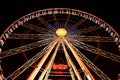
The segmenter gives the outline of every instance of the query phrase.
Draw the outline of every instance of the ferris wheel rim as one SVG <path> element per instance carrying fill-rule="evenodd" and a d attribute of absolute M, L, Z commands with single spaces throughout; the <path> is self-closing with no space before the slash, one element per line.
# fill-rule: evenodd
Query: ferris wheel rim
<path fill-rule="evenodd" d="M 118 48 L 120 48 L 120 37 L 119 34 L 107 23 L 103 20 L 91 14 L 84 11 L 78 10 L 77 9 L 72 9 L 72 8 L 48 8 L 48 9 L 42 9 L 42 10 L 35 11 L 28 14 L 24 16 L 23 16 L 12 23 L 12 24 L 7 27 L 7 29 L 3 32 L 3 34 L 0 36 L 0 43 L 2 43 L 0 44 L 2 46 L 4 45 L 4 41 L 6 40 L 6 38 L 9 37 L 5 35 L 6 34 L 9 35 L 13 30 L 16 29 L 18 26 L 26 22 L 28 20 L 22 22 L 22 23 L 19 22 L 20 20 L 25 19 L 27 17 L 31 16 L 31 19 L 35 18 L 35 16 L 34 16 L 36 13 L 42 13 L 41 15 L 39 14 L 39 16 L 42 16 L 42 14 L 44 15 L 48 15 L 53 13 L 49 13 L 50 10 L 52 12 L 52 11 L 55 12 L 56 11 L 56 14 L 66 14 L 65 12 L 68 11 L 68 13 L 67 14 L 77 15 L 78 16 L 78 15 L 82 17 L 90 20 L 94 22 L 99 25 L 106 30 L 105 31 L 107 31 L 115 39 L 116 44 L 118 45 Z M 81 13 L 81 15 L 80 14 L 77 14 L 77 13 Z M 64 12 L 64 10 L 67 10 Z M 3 50 L 0 48 L 1 50 L 0 51 Z M 61 12 L 59 12 L 61 10 Z M 36 16 L 37 18 L 38 16 Z M 102 24 L 100 24 L 101 22 Z M 90 16 L 90 17 L 87 17 Z M 70 12 L 70 11 L 72 11 Z M 78 12 L 76 13 L 76 12 Z M 33 18 L 32 17 L 33 16 Z M 63 12 L 62 11 L 63 11 Z M 43 12 L 43 13 L 42 13 Z M 30 19 L 29 19 L 30 20 Z"/>
<path fill-rule="evenodd" d="M 119 49 L 120 47 L 120 37 L 118 33 L 107 23 L 101 19 L 89 13 L 82 11 L 74 9 L 66 8 L 48 8 L 50 9 L 45 9 L 36 11 L 26 15 L 18 19 L 11 24 L 4 32 L 0 37 L 0 40 L 1 46 L 4 46 L 4 42 L 7 38 L 12 32 L 13 31 L 19 27 L 19 25 L 21 25 L 26 22 L 30 20 L 35 18 L 35 16 L 33 16 L 33 15 L 37 13 L 42 13 L 38 15 L 40 16 L 36 16 L 36 17 L 47 15 L 51 14 L 48 12 L 51 11 L 52 13 L 52 11 L 56 14 L 69 14 L 76 15 L 82 17 L 86 19 L 88 19 L 96 24 L 100 25 L 100 27 L 102 27 L 105 31 L 109 33 L 111 37 L 112 36 L 115 40 L 115 41 L 118 46 Z M 18 21 L 22 20 L 23 18 L 23 22 L 21 23 Z M 75 12 L 81 13 L 81 15 L 79 15 Z M 31 18 L 27 20 L 25 20 L 29 17 L 31 16 Z M 68 13 L 66 12 L 64 12 L 64 10 L 68 11 Z M 88 18 L 88 16 L 92 17 L 92 19 L 90 18 Z M 103 23 L 101 24 L 97 22 L 99 22 Z M 0 48 L 1 49 L 0 52 L 2 51 L 2 48 Z M 60 12 L 58 11 L 61 10 Z M 57 11 L 56 13 L 54 12 Z M 72 12 L 69 12 L 70 11 Z"/>

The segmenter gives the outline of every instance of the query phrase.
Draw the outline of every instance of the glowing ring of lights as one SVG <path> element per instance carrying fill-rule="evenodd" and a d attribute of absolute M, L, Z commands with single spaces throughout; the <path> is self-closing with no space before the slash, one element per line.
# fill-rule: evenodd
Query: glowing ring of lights
<path fill-rule="evenodd" d="M 77 16 L 80 16 L 90 20 L 91 21 L 95 22 L 96 24 L 100 25 L 100 27 L 104 28 L 115 40 L 115 41 L 118 45 L 119 50 L 120 48 L 120 37 L 118 33 L 107 23 L 101 19 L 89 13 L 79 10 L 67 8 L 51 8 L 49 9 L 45 9 L 36 11 L 26 15 L 13 22 L 4 32 L 0 37 L 0 45 L 3 46 L 6 39 L 8 38 L 9 34 L 11 34 L 15 29 L 19 27 L 19 25 L 21 25 L 27 21 L 30 21 L 28 20 L 33 19 L 37 17 L 45 15 L 49 15 L 53 13 L 54 11 L 54 14 L 69 14 Z M 2 48 L 0 48 L 0 51 L 2 51 Z"/>

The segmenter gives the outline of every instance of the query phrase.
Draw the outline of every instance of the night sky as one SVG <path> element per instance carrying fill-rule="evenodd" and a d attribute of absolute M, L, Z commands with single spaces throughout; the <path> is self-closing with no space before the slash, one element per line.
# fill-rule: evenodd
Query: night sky
<path fill-rule="evenodd" d="M 52 0 L 46 0 L 42 1 L 38 0 L 14 0 L 16 1 L 11 0 L 11 2 L 7 0 L 1 0 L 0 5 L 0 33 L 1 33 L 5 30 L 7 26 L 11 24 L 14 20 L 16 20 L 21 17 L 31 12 L 41 9 L 49 8 L 60 7 L 73 8 L 82 10 L 97 16 L 98 17 L 102 19 L 108 23 L 112 26 L 119 32 L 120 32 L 119 27 L 120 23 L 119 22 L 120 14 L 119 16 L 120 12 L 120 10 L 119 12 L 120 8 L 119 5 L 117 1 L 109 0 L 109 2 L 104 2 L 104 0 L 93 0 L 91 1 L 87 0 L 89 1 L 83 0 L 54 0 L 56 1 Z"/>
<path fill-rule="evenodd" d="M 50 0 L 10 0 L 8 3 L 8 0 L 1 0 L 0 5 L 0 36 L 6 28 L 14 21 L 23 16 L 29 13 L 33 12 L 37 10 L 49 8 L 58 8 L 56 7 L 72 8 L 82 10 L 86 12 L 90 13 L 102 19 L 109 24 L 120 34 L 120 4 L 118 4 L 118 2 L 114 0 L 108 0 L 108 2 L 103 2 L 106 0 L 54 0 L 56 1 Z M 111 63 L 111 60 L 108 62 Z M 109 65 L 106 67 L 110 67 Z M 112 68 L 113 70 L 111 71 L 114 71 L 114 69 Z M 119 70 L 117 71 L 120 71 L 120 67 Z M 118 64 L 117 65 L 118 67 Z M 112 76 L 112 73 L 111 74 Z"/>

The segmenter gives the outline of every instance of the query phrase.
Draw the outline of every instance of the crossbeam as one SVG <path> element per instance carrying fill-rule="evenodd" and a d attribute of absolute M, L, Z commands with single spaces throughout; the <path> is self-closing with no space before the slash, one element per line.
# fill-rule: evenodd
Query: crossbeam
<path fill-rule="evenodd" d="M 35 77 L 41 68 L 44 63 L 48 57 L 50 53 L 54 47 L 57 43 L 59 39 L 58 37 L 57 39 L 55 39 L 48 49 L 45 54 L 39 62 L 37 66 L 40 66 L 36 68 L 35 68 L 27 79 L 28 80 L 34 80 Z"/>
<path fill-rule="evenodd" d="M 75 28 L 80 26 L 81 24 L 82 26 L 82 22 L 83 24 L 86 20 L 87 19 L 83 18 L 81 19 L 77 22 L 75 23 L 77 24 L 72 25 L 70 29 L 70 30 L 74 30 Z"/>
<path fill-rule="evenodd" d="M 84 56 L 82 52 L 81 52 L 74 46 L 73 46 L 78 53 L 78 54 L 82 59 L 87 66 L 94 72 L 103 80 L 112 80 L 105 74 L 96 66 L 86 57 Z"/>
<path fill-rule="evenodd" d="M 53 39 L 52 38 L 48 38 L 48 39 L 43 40 L 32 43 L 18 47 L 8 50 L 1 52 L 0 57 L 0 59 L 10 56 L 12 56 L 22 52 L 34 49 L 39 47 L 44 46 L 50 43 Z"/>
<path fill-rule="evenodd" d="M 82 80 L 82 79 L 75 65 L 69 55 L 65 47 L 64 42 L 62 42 L 62 46 L 65 54 L 66 59 L 68 60 L 69 64 L 71 66 L 71 70 L 72 68 L 73 70 L 74 71 L 76 75 L 78 80 Z M 73 72 L 71 74 L 73 77 L 72 76 L 73 80 L 75 79 L 73 73 L 72 75 Z"/>
<path fill-rule="evenodd" d="M 116 55 L 112 53 L 106 51 L 95 47 L 84 43 L 77 40 L 73 40 L 75 41 L 71 41 L 71 42 L 73 45 L 86 50 L 99 55 L 112 60 L 118 62 L 120 62 L 120 56 L 118 55 Z"/>
<path fill-rule="evenodd" d="M 58 43 L 56 48 L 55 49 L 55 50 L 52 56 L 48 62 L 48 63 L 45 67 L 45 68 L 41 74 L 38 80 L 43 80 L 43 79 L 45 75 L 48 70 L 52 65 L 56 56 L 59 46 L 60 48 L 60 43 Z M 39 66 L 38 65 L 38 67 L 39 67 Z"/>
<path fill-rule="evenodd" d="M 29 29 L 39 32 L 45 31 L 45 30 L 32 24 L 27 23 L 23 23 L 25 24 L 21 25 Z"/>
<path fill-rule="evenodd" d="M 89 42 L 114 42 L 114 38 L 110 37 L 100 36 L 92 36 L 78 35 L 72 35 L 68 36 L 70 41 L 70 39 L 77 39 L 78 41 Z"/>
<path fill-rule="evenodd" d="M 13 33 L 9 35 L 8 39 L 26 39 L 37 40 L 49 38 L 55 37 L 55 35 L 49 34 L 21 34 L 17 33 Z"/>
<path fill-rule="evenodd" d="M 21 66 L 15 71 L 7 77 L 7 79 L 11 79 L 14 80 L 16 78 L 26 70 L 31 66 L 38 60 L 43 56 L 46 51 L 52 43 L 49 43 L 51 44 L 47 46 L 42 50 L 34 56 Z"/>
<path fill-rule="evenodd" d="M 70 49 L 78 63 L 84 73 L 88 75 L 90 77 L 86 77 L 91 80 L 96 80 L 94 78 L 86 66 L 83 62 L 82 58 L 78 56 L 78 54 L 70 42 L 69 43 L 67 39 L 63 37 L 64 40 L 67 45 Z"/>
<path fill-rule="evenodd" d="M 94 25 L 96 26 L 92 26 L 82 29 L 71 32 L 70 35 L 74 34 L 78 35 L 79 34 L 84 34 L 97 30 L 102 28 L 98 26 L 100 25 Z"/>

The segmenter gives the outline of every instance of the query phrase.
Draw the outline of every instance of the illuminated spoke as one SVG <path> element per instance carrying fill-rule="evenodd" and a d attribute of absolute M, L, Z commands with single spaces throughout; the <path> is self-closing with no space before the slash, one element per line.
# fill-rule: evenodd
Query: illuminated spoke
<path fill-rule="evenodd" d="M 40 66 L 36 68 L 35 68 L 30 75 L 27 80 L 34 80 L 35 77 L 41 68 L 44 63 L 48 57 L 50 53 L 53 49 L 57 43 L 59 39 L 59 38 L 55 39 L 54 41 L 49 47 L 45 53 L 45 54 L 40 61 L 37 66 Z"/>
<path fill-rule="evenodd" d="M 77 40 L 71 40 L 71 44 L 72 43 L 76 46 L 78 47 L 86 50 L 99 55 L 104 57 L 115 61 L 120 62 L 120 56 L 118 55 L 116 55 L 112 53 L 106 51 L 92 46 L 84 43 Z"/>
<path fill-rule="evenodd" d="M 115 79 L 117 78 L 113 76 L 107 77 L 111 74 L 106 75 L 106 74 L 102 72 L 107 71 L 105 72 L 109 71 L 116 75 L 116 71 L 118 73 L 117 69 L 120 62 L 120 57 L 119 53 L 120 47 L 120 37 L 118 33 L 114 30 L 112 26 L 107 23 L 103 20 L 92 14 L 79 10 L 67 8 L 48 8 L 50 9 L 46 9 L 38 10 L 36 11 L 23 16 L 18 19 L 8 26 L 0 37 L 0 59 L 2 62 L 2 67 L 0 63 L 0 80 L 2 79 L 13 80 L 20 79 L 33 80 L 46 80 L 61 79 L 59 78 L 70 80 L 97 80 L 99 79 L 104 80 L 108 80 Z M 100 56 L 100 62 L 99 66 L 101 67 L 101 71 L 95 64 L 99 58 Z M 107 63 L 109 64 L 111 68 L 107 69 L 105 71 L 105 68 L 107 64 L 105 64 L 110 61 L 108 60 L 112 61 L 110 65 L 110 63 Z M 110 71 L 110 70 L 113 66 L 114 67 L 114 71 Z M 3 72 L 6 77 L 4 79 Z M 21 60 L 21 58 L 23 58 L 26 60 Z M 12 69 L 10 71 L 10 68 L 14 68 Z M 3 66 L 3 70 L 2 72 L 2 68 Z M 106 61 L 103 60 L 105 59 Z M 28 74 L 26 75 L 23 74 Z"/>
<path fill-rule="evenodd" d="M 51 31 L 51 32 L 55 30 L 52 26 L 50 26 L 48 22 L 44 19 L 45 18 L 40 17 L 38 18 L 37 18 L 40 22 L 46 26 L 49 31 Z M 52 29 L 53 29 L 53 30 L 52 31 Z"/>
<path fill-rule="evenodd" d="M 53 12 L 53 16 L 58 28 L 59 28 L 59 24 L 56 17 L 54 13 Z"/>
<path fill-rule="evenodd" d="M 74 31 L 69 34 L 73 35 L 71 34 L 78 34 L 76 35 L 81 34 L 85 34 L 91 32 L 95 30 L 101 29 L 102 28 L 98 26 L 100 25 L 96 25 L 94 26 L 88 27 L 83 29 Z"/>
<path fill-rule="evenodd" d="M 82 53 L 74 46 L 73 46 L 75 49 L 79 54 L 78 54 L 82 59 L 87 66 L 94 72 L 103 80 L 110 80 L 110 78 L 105 74 L 96 66 L 86 57 L 82 54 L 84 53 Z"/>
<path fill-rule="evenodd" d="M 68 36 L 69 38 L 70 39 L 77 39 L 78 41 L 89 42 L 114 42 L 114 39 L 111 37 L 97 36 L 91 36 L 77 35 L 72 35 Z"/>
<path fill-rule="evenodd" d="M 44 70 L 40 76 L 38 80 L 42 80 L 40 79 L 44 80 L 43 79 L 45 75 L 48 70 L 52 65 L 56 56 L 58 49 L 60 45 L 60 43 L 58 43 L 56 48 L 54 52 L 47 65 L 46 65 Z M 39 66 L 38 65 L 38 67 L 39 67 Z"/>
<path fill-rule="evenodd" d="M 29 29 L 39 32 L 45 31 L 47 31 L 42 28 L 36 26 L 28 23 L 23 23 L 25 24 L 21 25 Z"/>
<path fill-rule="evenodd" d="M 69 14 L 67 19 L 64 25 L 65 28 L 70 18 L 70 14 Z"/>
<path fill-rule="evenodd" d="M 48 34 L 21 34 L 13 33 L 9 35 L 9 39 L 26 39 L 37 40 L 50 38 L 54 38 L 55 36 L 56 35 Z"/>
<path fill-rule="evenodd" d="M 6 78 L 9 79 L 9 78 L 13 80 L 16 78 L 26 70 L 30 67 L 38 60 L 44 55 L 46 51 L 49 47 L 51 44 L 50 42 L 50 45 L 47 46 L 42 50 L 34 56 L 20 67 L 10 75 Z"/>
<path fill-rule="evenodd" d="M 82 23 L 86 21 L 86 20 L 87 19 L 83 18 L 79 20 L 76 24 L 72 25 L 70 29 L 68 30 L 73 30 L 77 27 L 81 25 Z"/>
<path fill-rule="evenodd" d="M 69 48 L 77 61 L 82 70 L 86 75 L 86 76 L 88 79 L 89 80 L 96 80 L 94 78 L 86 66 L 83 62 L 83 61 L 81 57 L 79 57 L 77 52 L 74 48 L 71 43 L 69 43 L 67 39 L 63 37 L 64 40 L 66 44 Z"/>
<path fill-rule="evenodd" d="M 50 76 L 51 68 L 50 66 L 48 70 L 46 73 L 44 80 L 48 80 L 49 74 Z"/>
<path fill-rule="evenodd" d="M 62 46 L 65 54 L 65 56 L 72 71 L 72 67 L 74 71 L 76 75 L 78 80 L 82 80 L 82 79 L 75 65 L 69 55 L 65 47 L 64 42 L 62 42 Z M 70 72 L 73 79 L 71 80 L 75 80 L 74 79 L 73 71 L 71 72 Z"/>
<path fill-rule="evenodd" d="M 15 48 L 5 51 L 0 54 L 0 58 L 3 58 L 14 55 L 22 52 L 34 49 L 39 47 L 44 46 L 50 43 L 53 39 L 54 38 L 50 38 L 43 40 L 39 41 L 29 44 L 25 45 Z"/>

